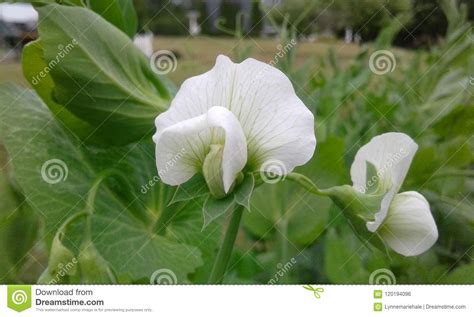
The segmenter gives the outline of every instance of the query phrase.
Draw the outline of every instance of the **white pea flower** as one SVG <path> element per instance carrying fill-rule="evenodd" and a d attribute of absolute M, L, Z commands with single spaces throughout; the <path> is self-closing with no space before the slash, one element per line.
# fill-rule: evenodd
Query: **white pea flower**
<path fill-rule="evenodd" d="M 402 133 L 387 133 L 375 137 L 367 144 L 361 147 L 356 155 L 350 171 L 354 190 L 369 195 L 383 194 L 379 208 L 372 221 L 366 223 L 367 229 L 371 232 L 376 232 L 387 245 L 400 254 L 407 256 L 415 256 L 427 251 L 436 241 L 438 237 L 437 227 L 430 210 L 429 202 L 418 192 L 411 191 L 398 193 L 410 167 L 413 158 L 418 148 L 417 144 L 408 136 Z"/>
<path fill-rule="evenodd" d="M 204 74 L 190 78 L 184 82 L 173 100 L 169 109 L 156 118 L 155 123 L 157 131 L 153 138 L 156 145 L 156 161 L 160 176 L 163 182 L 170 185 L 179 185 L 186 182 L 197 173 L 202 173 L 212 195 L 217 198 L 223 197 L 230 192 L 243 171 L 258 171 L 273 167 L 263 164 L 271 160 L 277 161 L 282 165 L 281 174 L 289 173 L 297 166 L 305 164 L 313 155 L 316 144 L 313 115 L 297 96 L 290 81 L 281 71 L 266 64 L 250 58 L 240 63 L 233 63 L 228 57 L 220 55 L 212 69 Z"/>

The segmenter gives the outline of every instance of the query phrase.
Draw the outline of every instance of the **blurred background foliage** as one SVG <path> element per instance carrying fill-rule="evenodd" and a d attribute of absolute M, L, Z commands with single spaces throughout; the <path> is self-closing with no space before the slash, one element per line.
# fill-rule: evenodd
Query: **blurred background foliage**
<path fill-rule="evenodd" d="M 343 35 L 345 28 L 351 28 L 357 31 L 363 41 L 373 41 L 388 22 L 395 17 L 404 14 L 409 14 L 413 17 L 395 37 L 394 41 L 398 46 L 415 47 L 422 47 L 434 43 L 445 34 L 447 26 L 447 20 L 438 2 L 429 0 L 288 0 L 211 0 L 207 1 L 197 0 L 181 0 L 171 1 L 170 6 L 164 6 L 169 0 L 134 0 L 139 22 L 139 30 L 149 30 L 156 34 L 177 35 L 188 35 L 188 25 L 187 12 L 196 11 L 199 16 L 198 21 L 202 26 L 202 33 L 208 35 L 229 35 L 215 25 L 218 21 L 227 29 L 235 30 L 239 19 L 243 20 L 243 29 L 246 34 L 254 36 L 269 33 L 272 26 L 270 20 L 282 24 L 286 18 L 291 25 L 298 25 L 298 31 L 300 35 L 320 34 L 338 37 Z M 474 19 L 474 2 L 467 0 L 459 1 L 466 6 L 468 19 Z"/>
<path fill-rule="evenodd" d="M 241 1 L 222 1 L 217 15 L 208 15 L 217 6 L 215 1 L 174 1 L 168 8 L 159 0 L 135 0 L 139 29 L 170 37 L 159 36 L 154 41 L 154 49 L 170 49 L 178 55 L 179 65 L 176 72 L 169 75 L 177 85 L 188 77 L 209 69 L 218 53 L 233 54 L 234 61 L 252 57 L 269 62 L 294 38 L 299 43 L 283 54 L 275 65 L 290 77 L 299 96 L 315 114 L 318 145 L 313 160 L 298 171 L 310 176 L 322 188 L 350 182 L 348 169 L 357 150 L 374 136 L 389 131 L 399 131 L 409 134 L 420 146 L 402 189 L 419 191 L 428 198 L 439 230 L 439 240 L 431 250 L 418 257 L 403 257 L 391 252 L 387 254 L 368 248 L 361 243 L 349 227 L 339 209 L 328 200 L 312 196 L 289 182 L 259 187 L 252 201 L 252 210 L 245 215 L 226 282 L 235 283 L 368 283 L 370 274 L 380 268 L 390 268 L 399 283 L 474 283 L 474 137 L 474 51 L 471 19 L 474 15 L 473 1 L 450 1 L 406 0 L 400 1 L 284 0 L 275 8 L 270 1 L 248 1 L 243 9 Z M 15 173 L 8 162 L 8 155 L 0 143 L 0 283 L 34 283 L 46 266 L 48 253 L 41 238 L 44 225 L 42 215 L 35 213 L 15 182 Z M 381 49 L 390 50 L 396 58 L 395 71 L 384 75 L 373 74 L 367 64 L 371 53 Z M 20 65 L 10 61 L 0 63 L 0 79 L 27 85 L 16 72 Z M 199 12 L 203 36 L 188 37 L 186 13 L 190 10 Z M 340 40 L 348 27 L 360 36 L 361 43 L 345 43 Z M 251 14 L 246 22 L 238 22 L 238 12 L 244 9 Z M 190 281 L 200 281 L 200 270 Z"/>

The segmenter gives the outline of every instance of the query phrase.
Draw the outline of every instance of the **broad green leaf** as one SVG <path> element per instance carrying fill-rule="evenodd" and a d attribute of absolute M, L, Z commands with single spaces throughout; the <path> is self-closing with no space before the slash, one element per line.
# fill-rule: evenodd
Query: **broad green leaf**
<path fill-rule="evenodd" d="M 108 265 L 96 249 L 92 243 L 87 243 L 81 250 L 78 257 L 78 264 L 80 268 L 81 272 L 81 284 L 110 284 L 116 282 L 116 280 L 109 268 Z"/>
<path fill-rule="evenodd" d="M 29 281 L 30 276 L 34 276 L 34 272 L 26 277 L 18 276 L 25 264 L 29 253 L 33 247 L 38 234 L 39 226 L 38 217 L 12 183 L 11 178 L 11 170 L 5 150 L 0 142 L 0 283 L 18 283 L 19 281 Z M 18 278 L 27 278 L 22 280 Z"/>
<path fill-rule="evenodd" d="M 100 128 L 112 137 L 115 144 L 125 144 L 151 136 L 154 129 L 153 119 L 167 108 L 170 99 L 169 84 L 166 79 L 153 73 L 144 55 L 136 48 L 128 37 L 95 13 L 85 8 L 64 6 L 52 4 L 36 8 L 40 16 L 39 31 L 44 53 L 43 57 L 49 68 L 49 73 L 55 84 L 54 95 L 56 102 L 63 105 L 78 117 L 86 121 L 95 128 Z"/>
<path fill-rule="evenodd" d="M 88 0 L 87 2 L 89 7 L 125 33 L 130 37 L 133 38 L 137 30 L 137 23 L 138 25 L 137 16 L 133 4 L 133 0 L 113 0 L 109 1 L 97 0 Z"/>
<path fill-rule="evenodd" d="M 222 228 L 224 217 L 216 220 L 203 229 L 203 215 L 202 211 L 206 196 L 202 196 L 195 199 L 189 200 L 183 203 L 179 203 L 170 210 L 172 213 L 172 220 L 166 228 L 165 236 L 176 239 L 186 244 L 195 246 L 199 248 L 202 254 L 204 265 L 198 268 L 193 275 L 193 283 L 207 283 L 209 273 L 213 266 L 214 260 L 220 241 Z M 166 200 L 163 205 L 166 206 Z"/>
<path fill-rule="evenodd" d="M 100 0 L 34 0 L 31 2 L 36 5 L 58 4 L 74 6 L 87 7 L 100 15 L 109 22 L 125 33 L 131 38 L 136 34 L 138 21 L 136 12 L 133 4 L 133 0 L 110 0 L 108 1 Z"/>
<path fill-rule="evenodd" d="M 272 185 L 268 184 L 263 184 L 260 188 L 256 189 L 250 204 L 250 213 L 244 213 L 244 223 L 246 228 L 253 234 L 265 239 L 273 239 L 275 234 L 284 234 L 286 239 L 295 244 L 300 245 L 308 244 L 321 235 L 329 218 L 329 209 L 331 205 L 330 200 L 321 198 L 310 194 L 304 189 L 289 181 L 284 181 L 286 182 Z M 283 224 L 286 228 L 282 228 Z"/>
<path fill-rule="evenodd" d="M 329 211 L 333 203 L 328 199 L 313 195 L 293 182 L 285 181 L 274 185 L 270 184 L 264 184 L 255 190 L 251 203 L 251 213 L 244 214 L 244 223 L 246 228 L 259 237 L 271 239 L 274 233 L 280 234 L 284 233 L 293 244 L 302 245 L 311 243 L 323 233 L 329 218 Z M 314 158 L 298 171 L 311 179 L 321 188 L 337 184 L 345 177 L 346 172 L 342 158 L 344 149 L 343 139 L 329 138 L 318 144 Z M 276 229 L 276 224 L 286 224 L 285 228 Z M 340 158 L 335 160 L 334 157 Z"/>
<path fill-rule="evenodd" d="M 43 103 L 31 91 L 21 89 L 11 85 L 0 86 L 0 111 L 2 115 L 0 123 L 0 134 L 12 159 L 16 179 L 35 210 L 44 217 L 46 234 L 51 240 L 60 225 L 69 217 L 83 211 L 92 185 L 106 168 L 115 168 L 127 173 L 128 178 L 136 190 L 136 195 L 144 207 L 150 218 L 150 222 L 142 222 L 135 217 L 124 200 L 114 192 L 113 181 L 109 179 L 99 186 L 95 198 L 92 202 L 93 214 L 91 221 L 91 238 L 99 253 L 117 275 L 129 281 L 148 279 L 157 269 L 166 268 L 173 270 L 179 283 L 187 281 L 188 275 L 202 265 L 201 253 L 197 247 L 182 243 L 184 234 L 176 226 L 176 232 L 159 235 L 154 232 L 155 219 L 159 219 L 160 215 L 156 213 L 156 203 L 160 201 L 160 186 L 156 186 L 144 197 L 139 197 L 139 189 L 145 178 L 152 179 L 154 170 L 154 162 L 149 153 L 153 151 L 152 144 L 137 144 L 121 148 L 102 149 L 98 147 L 84 146 L 59 126 Z M 87 230 L 82 218 L 68 229 L 65 246 L 77 255 Z M 183 208 L 178 212 L 183 217 L 187 214 L 201 217 L 201 209 L 191 210 Z M 60 178 L 54 179 L 47 171 L 53 162 Z M 205 241 L 204 235 L 210 235 L 205 231 L 200 242 Z M 52 159 L 60 160 L 62 164 L 56 163 Z"/>
<path fill-rule="evenodd" d="M 209 194 L 208 188 L 204 178 L 199 172 L 198 174 L 194 175 L 190 180 L 185 183 L 178 186 L 169 204 L 173 204 L 177 202 L 180 202 L 189 200 Z"/>
<path fill-rule="evenodd" d="M 50 75 L 47 71 L 48 67 L 43 58 L 43 50 L 40 39 L 27 44 L 23 49 L 22 58 L 22 68 L 24 77 L 26 78 L 38 95 L 39 95 L 55 116 L 62 123 L 81 138 L 83 139 L 92 137 L 96 132 L 92 126 L 86 122 L 80 119 L 72 113 L 65 107 L 57 103 L 53 98 L 53 93 L 55 85 Z"/>
<path fill-rule="evenodd" d="M 230 195 L 224 198 L 220 199 L 216 199 L 209 195 L 206 200 L 202 210 L 204 219 L 203 230 L 210 224 L 217 219 L 227 213 L 232 212 L 235 205 L 234 195 Z"/>

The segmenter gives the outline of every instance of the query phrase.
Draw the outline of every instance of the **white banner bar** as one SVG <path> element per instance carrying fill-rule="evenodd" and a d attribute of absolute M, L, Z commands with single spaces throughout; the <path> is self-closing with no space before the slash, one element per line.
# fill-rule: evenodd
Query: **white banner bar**
<path fill-rule="evenodd" d="M 474 316 L 474 285 L 433 286 L 427 285 L 331 285 L 245 286 L 231 285 L 227 286 L 183 285 L 99 285 L 49 286 L 5 285 L 0 287 L 0 316 L 42 316 L 80 316 L 129 315 L 136 316 L 189 316 L 198 315 L 226 317 L 261 316 L 272 316 L 317 315 L 323 313 L 334 315 L 346 314 L 353 316 L 389 315 L 398 316 Z"/>

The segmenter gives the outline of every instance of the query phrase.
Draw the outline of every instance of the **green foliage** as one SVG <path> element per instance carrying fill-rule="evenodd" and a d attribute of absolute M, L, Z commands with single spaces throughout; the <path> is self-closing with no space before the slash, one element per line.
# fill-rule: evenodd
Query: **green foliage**
<path fill-rule="evenodd" d="M 137 23 L 138 25 L 137 16 L 133 4 L 133 0 L 114 0 L 110 1 L 92 0 L 86 0 L 89 8 L 94 11 L 100 15 L 119 29 L 126 33 L 129 37 L 133 38 L 137 30 Z"/>
<path fill-rule="evenodd" d="M 98 135 L 114 135 L 115 144 L 125 144 L 148 136 L 152 133 L 151 124 L 158 113 L 166 108 L 171 96 L 166 82 L 153 73 L 145 57 L 133 44 L 129 38 L 91 11 L 85 8 L 54 5 L 48 5 L 37 8 L 42 22 L 39 27 L 44 62 L 49 66 L 49 73 L 54 83 L 53 99 L 93 127 Z"/>
<path fill-rule="evenodd" d="M 122 31 L 130 37 L 133 38 L 137 30 L 138 18 L 134 6 L 133 0 L 112 0 L 108 1 L 94 0 L 33 0 L 31 1 L 35 6 L 40 6 L 50 4 L 56 4 L 72 6 L 86 7 L 100 15 L 106 20 Z"/>
<path fill-rule="evenodd" d="M 440 283 L 447 284 L 473 284 L 474 282 L 474 264 L 467 264 L 469 265 L 462 266 L 454 270 L 445 276 L 440 280 Z"/>
<path fill-rule="evenodd" d="M 0 165 L 2 168 L 0 171 L 0 283 L 17 283 L 25 281 L 18 279 L 23 268 L 28 265 L 28 261 L 31 256 L 38 234 L 39 223 L 37 214 L 31 208 L 21 193 L 17 186 L 13 183 L 11 169 L 11 164 L 7 163 L 8 159 L 5 151 L 2 145 L 0 145 Z"/>
<path fill-rule="evenodd" d="M 90 236 L 97 250 L 122 282 L 130 282 L 149 278 L 154 271 L 160 268 L 172 268 L 179 281 L 187 282 L 187 275 L 203 264 L 203 254 L 215 248 L 215 228 L 203 231 L 201 210 L 195 207 L 193 202 L 178 204 L 172 208 L 164 208 L 165 201 L 157 199 L 171 194 L 164 186 L 157 184 L 143 197 L 138 192 L 132 193 L 132 202 L 117 192 L 117 178 L 102 176 L 103 172 L 113 168 L 127 174 L 128 188 L 138 188 L 154 176 L 155 170 L 151 144 L 147 142 L 131 145 L 124 148 L 105 149 L 81 146 L 77 139 L 61 128 L 44 105 L 32 92 L 11 86 L 2 86 L 0 100 L 2 115 L 0 131 L 11 155 L 17 181 L 30 200 L 33 208 L 44 217 L 46 234 L 51 238 L 67 218 L 87 210 L 91 214 L 86 217 L 79 217 L 67 225 L 62 243 L 73 254 L 80 257 L 80 247 L 86 237 Z M 42 165 L 52 158 L 58 158 L 64 162 L 67 169 L 67 178 L 59 185 L 46 183 L 41 171 Z M 35 142 L 24 148 L 24 140 L 33 137 Z M 167 219 L 163 226 L 158 225 L 163 218 Z M 161 229 L 157 235 L 157 228 Z M 139 164 L 142 168 L 136 169 Z"/>
<path fill-rule="evenodd" d="M 167 79 L 152 72 L 145 57 L 132 45 L 129 37 L 135 32 L 133 10 L 128 1 L 116 1 L 109 13 L 99 1 L 38 1 L 40 16 L 40 39 L 27 45 L 23 53 L 23 73 L 35 91 L 6 84 L 0 86 L 0 138 L 8 151 L 0 150 L 0 282 L 83 283 L 147 283 L 158 269 L 171 269 L 180 283 L 205 283 L 208 279 L 223 230 L 227 225 L 223 216 L 237 205 L 245 207 L 244 217 L 225 283 L 367 283 L 371 273 L 380 268 L 390 268 L 400 283 L 472 283 L 474 231 L 473 197 L 474 133 L 473 42 L 471 25 L 466 20 L 466 12 L 453 1 L 443 3 L 449 25 L 447 36 L 439 45 L 427 51 L 407 52 L 393 48 L 391 44 L 411 15 L 401 15 L 395 20 L 376 15 L 374 22 L 384 26 L 373 46 L 363 46 L 348 66 L 341 65 L 336 51 L 329 51 L 326 60 L 308 60 L 301 68 L 295 67 L 292 52 L 276 65 L 291 78 L 300 97 L 315 114 L 318 144 L 313 160 L 295 171 L 307 176 L 320 188 L 333 188 L 347 194 L 347 199 L 357 198 L 350 190 L 349 181 L 349 168 L 357 149 L 378 134 L 390 131 L 402 131 L 413 137 L 420 146 L 403 186 L 419 191 L 428 199 L 440 233 L 440 239 L 431 250 L 418 257 L 403 257 L 387 250 L 373 248 L 358 239 L 353 229 L 365 227 L 365 221 L 349 217 L 350 210 L 342 211 L 327 198 L 315 196 L 287 180 L 273 184 L 263 184 L 261 174 L 246 174 L 230 195 L 218 200 L 210 196 L 206 182 L 200 173 L 176 189 L 161 183 L 156 171 L 153 144 L 150 139 L 155 116 L 166 109 L 174 93 L 174 87 Z M 395 71 L 380 75 L 373 74 L 368 65 L 372 52 L 382 49 L 389 50 L 396 59 Z M 281 44 L 288 43 L 298 31 L 291 23 L 304 27 L 306 15 L 290 12 L 281 25 Z M 51 161 L 61 162 L 62 179 L 51 181 L 44 170 Z M 391 13 L 407 11 L 408 2 L 392 3 Z M 42 271 L 29 267 L 32 255 L 48 268 Z M 55 63 L 59 52 L 72 43 L 72 48 Z M 376 10 L 379 0 L 366 4 Z M 369 164 L 368 177 L 376 174 Z M 354 20 L 364 19 L 354 11 Z M 361 207 L 357 199 L 352 207 Z"/>

